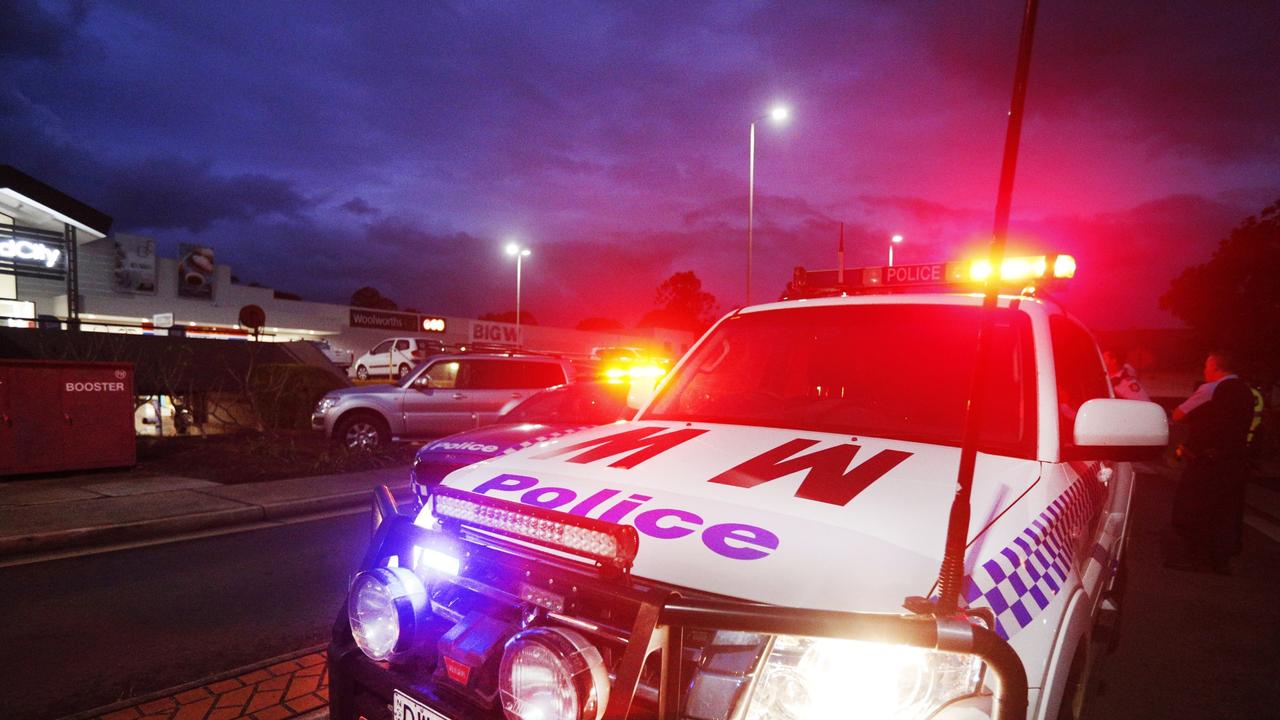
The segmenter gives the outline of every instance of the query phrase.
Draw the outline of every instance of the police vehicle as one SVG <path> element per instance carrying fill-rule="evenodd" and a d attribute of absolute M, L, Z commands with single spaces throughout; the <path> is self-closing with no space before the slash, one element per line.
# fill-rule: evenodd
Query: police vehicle
<path fill-rule="evenodd" d="M 452 471 L 480 461 L 515 452 L 533 445 L 599 425 L 628 418 L 635 413 L 626 406 L 629 384 L 621 381 L 581 381 L 548 388 L 532 395 L 503 414 L 491 425 L 450 435 L 426 444 L 415 454 L 411 472 L 411 491 L 423 503 L 429 499 L 429 489 Z"/>
<path fill-rule="evenodd" d="M 997 270 L 980 262 L 852 270 L 835 281 L 813 272 L 792 282 L 793 299 L 740 309 L 719 320 L 648 397 L 636 390 L 637 418 L 557 438 L 455 471 L 431 487 L 429 502 L 415 515 L 398 514 L 387 492 L 376 496 L 377 529 L 335 627 L 329 654 L 331 716 L 337 720 L 677 718 L 683 720 L 820 720 L 828 718 L 1053 718 L 1078 716 L 1098 620 L 1117 604 L 1134 473 L 1129 461 L 1167 443 L 1166 415 L 1155 404 L 1114 398 L 1095 340 L 1069 312 L 1022 285 L 1075 272 L 1069 256 L 1009 259 Z M 950 524 L 970 381 L 986 389 L 964 540 L 960 605 L 954 612 L 930 612 Z M 962 292 L 996 271 L 1015 288 L 986 310 L 980 294 Z M 980 375 L 975 340 L 981 325 L 990 351 Z M 952 282 L 951 292 L 923 292 Z"/>

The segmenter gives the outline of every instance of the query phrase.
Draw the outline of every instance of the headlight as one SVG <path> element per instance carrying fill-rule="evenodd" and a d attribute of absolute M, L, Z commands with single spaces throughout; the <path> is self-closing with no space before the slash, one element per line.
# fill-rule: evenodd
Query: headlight
<path fill-rule="evenodd" d="M 359 573 L 352 582 L 348 598 L 348 616 L 354 641 L 366 655 L 375 660 L 383 660 L 409 649 L 413 642 L 419 623 L 427 618 L 427 592 L 421 580 L 406 567 L 376 569 Z"/>
<path fill-rule="evenodd" d="M 823 720 L 854 717 L 867 720 L 914 720 L 927 717 L 944 703 L 975 692 L 981 676 L 981 662 L 974 656 L 904 646 L 859 641 L 778 636 L 771 650 L 748 706 L 747 720 Z"/>
<path fill-rule="evenodd" d="M 323 414 L 335 406 L 337 402 L 336 398 L 325 397 L 319 401 L 315 409 L 315 414 Z"/>
<path fill-rule="evenodd" d="M 577 632 L 557 628 L 531 628 L 518 633 L 506 643 L 499 670 L 499 687 L 503 709 L 507 720 L 600 720 L 608 703 L 609 679 L 600 652 Z"/>

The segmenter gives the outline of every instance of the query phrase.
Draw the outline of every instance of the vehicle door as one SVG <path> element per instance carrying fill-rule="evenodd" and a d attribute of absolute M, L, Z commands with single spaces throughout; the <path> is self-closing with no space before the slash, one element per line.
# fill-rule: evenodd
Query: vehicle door
<path fill-rule="evenodd" d="M 493 423 L 501 413 L 535 392 L 554 385 L 563 384 L 566 380 L 562 369 L 555 363 L 513 359 L 478 361 L 468 389 L 470 404 L 478 416 L 479 424 Z"/>
<path fill-rule="evenodd" d="M 407 366 L 411 369 L 417 364 L 411 353 L 411 344 L 409 339 L 405 338 L 400 338 L 395 340 L 392 352 L 389 355 L 389 360 L 387 369 L 388 375 L 394 378 L 399 376 L 399 369 L 403 366 Z"/>
<path fill-rule="evenodd" d="M 1111 565 L 1120 550 L 1132 481 L 1130 465 L 1082 456 L 1074 445 L 1074 420 L 1080 408 L 1087 400 L 1110 397 L 1109 380 L 1095 342 L 1085 329 L 1066 316 L 1050 316 L 1050 330 L 1057 381 L 1060 449 L 1062 461 L 1059 468 L 1064 486 L 1062 497 L 1064 512 L 1074 517 L 1066 540 L 1073 545 L 1073 564 L 1090 596 L 1098 597 L 1099 584 L 1110 577 Z"/>
<path fill-rule="evenodd" d="M 361 358 L 361 362 L 365 364 L 370 375 L 375 375 L 383 373 L 388 366 L 390 353 L 395 340 L 386 340 L 376 346 Z"/>
<path fill-rule="evenodd" d="M 464 367 L 472 361 L 441 359 L 431 363 L 420 371 L 406 387 L 402 406 L 405 420 L 406 435 L 410 437 L 432 437 L 460 431 L 474 426 L 472 412 L 463 405 L 465 397 L 460 386 L 465 374 Z"/>

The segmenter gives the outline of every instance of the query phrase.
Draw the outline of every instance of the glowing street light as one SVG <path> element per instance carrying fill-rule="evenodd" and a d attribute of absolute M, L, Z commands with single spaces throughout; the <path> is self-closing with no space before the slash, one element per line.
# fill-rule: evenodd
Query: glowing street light
<path fill-rule="evenodd" d="M 531 250 L 513 241 L 507 244 L 505 250 L 507 254 L 516 258 L 516 331 L 517 345 L 522 347 L 522 337 L 520 333 L 521 313 L 521 294 L 522 262 L 523 258 L 531 255 Z"/>
<path fill-rule="evenodd" d="M 749 142 L 749 202 L 747 248 L 746 292 L 745 296 L 746 304 L 750 306 L 751 300 L 754 199 L 755 132 L 757 122 L 768 119 L 778 125 L 788 121 L 790 114 L 789 108 L 783 105 L 776 105 L 766 114 L 756 118 L 750 123 Z"/>
<path fill-rule="evenodd" d="M 894 244 L 901 243 L 904 239 L 902 235 L 896 234 L 892 236 L 888 251 L 888 264 L 891 268 L 893 265 L 893 258 Z"/>

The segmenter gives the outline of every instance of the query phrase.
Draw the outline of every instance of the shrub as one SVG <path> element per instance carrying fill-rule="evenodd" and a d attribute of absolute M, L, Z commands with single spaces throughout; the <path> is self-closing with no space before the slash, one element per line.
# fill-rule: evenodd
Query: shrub
<path fill-rule="evenodd" d="M 300 430 L 309 428 L 311 412 L 323 395 L 344 385 L 342 381 L 324 368 L 302 364 L 265 364 L 254 369 L 248 383 L 248 389 L 255 409 L 265 429 L 270 430 Z"/>

